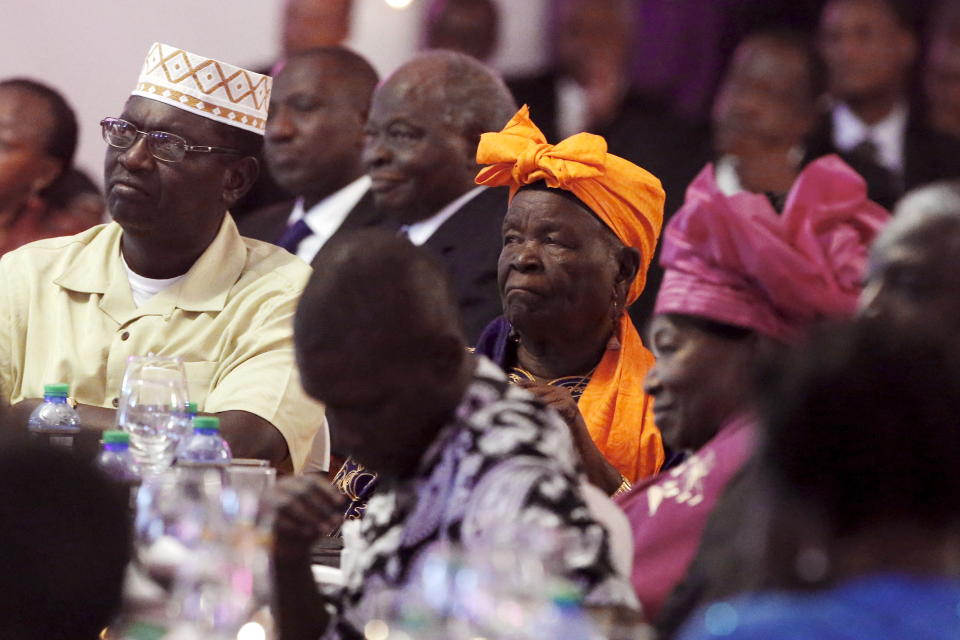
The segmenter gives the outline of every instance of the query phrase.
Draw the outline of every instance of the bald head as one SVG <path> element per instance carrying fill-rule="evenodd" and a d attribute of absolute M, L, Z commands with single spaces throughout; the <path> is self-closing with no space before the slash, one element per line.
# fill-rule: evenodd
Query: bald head
<path fill-rule="evenodd" d="M 517 110 L 516 102 L 500 76 L 494 71 L 473 57 L 458 52 L 439 50 L 419 55 L 401 67 L 386 80 L 384 89 L 395 88 L 404 90 L 411 99 L 422 98 L 438 104 L 441 108 L 445 122 L 457 128 L 463 136 L 478 142 L 481 134 L 490 131 L 500 130 Z"/>
<path fill-rule="evenodd" d="M 903 322 L 915 322 L 923 318 L 934 318 L 960 329 L 960 298 L 956 294 L 956 274 L 960 269 L 960 182 L 952 181 L 931 184 L 907 194 L 898 205 L 893 219 L 880 235 L 872 248 L 867 283 L 862 296 L 862 306 L 865 314 Z"/>
<path fill-rule="evenodd" d="M 511 94 L 497 74 L 469 55 L 447 51 L 435 51 L 419 55 L 393 73 L 376 90 L 366 129 L 364 164 L 372 179 L 376 207 L 406 224 L 428 218 L 475 186 L 474 177 L 478 169 L 475 157 L 480 134 L 500 130 L 514 113 L 516 106 Z"/>

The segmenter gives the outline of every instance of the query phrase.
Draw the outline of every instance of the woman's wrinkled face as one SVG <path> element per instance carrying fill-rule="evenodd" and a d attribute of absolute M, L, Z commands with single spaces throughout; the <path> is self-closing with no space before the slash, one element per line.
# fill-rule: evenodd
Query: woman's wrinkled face
<path fill-rule="evenodd" d="M 650 344 L 657 361 L 644 382 L 644 391 L 653 398 L 655 423 L 661 431 L 665 444 L 675 450 L 696 450 L 708 442 L 727 419 L 742 409 L 748 395 L 749 368 L 753 355 L 755 342 L 751 337 L 733 338 L 719 335 L 684 321 L 683 316 L 663 314 L 653 318 L 650 330 Z"/>
<path fill-rule="evenodd" d="M 521 190 L 512 200 L 503 223 L 503 245 L 498 264 L 498 280 L 505 316 L 522 333 L 551 334 L 560 325 L 568 332 L 596 332 L 596 326 L 610 326 L 614 301 L 623 294 L 624 286 L 618 280 L 619 266 L 608 230 L 583 207 L 561 195 L 541 190 Z"/>

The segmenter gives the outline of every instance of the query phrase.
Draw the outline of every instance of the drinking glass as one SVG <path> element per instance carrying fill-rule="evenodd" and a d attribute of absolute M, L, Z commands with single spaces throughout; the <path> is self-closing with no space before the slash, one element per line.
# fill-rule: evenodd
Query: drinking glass
<path fill-rule="evenodd" d="M 118 427 L 130 433 L 131 449 L 145 476 L 160 474 L 172 464 L 179 443 L 186 433 L 185 407 L 188 400 L 185 372 L 180 358 L 150 355 L 129 357 L 121 388 L 117 416 Z"/>

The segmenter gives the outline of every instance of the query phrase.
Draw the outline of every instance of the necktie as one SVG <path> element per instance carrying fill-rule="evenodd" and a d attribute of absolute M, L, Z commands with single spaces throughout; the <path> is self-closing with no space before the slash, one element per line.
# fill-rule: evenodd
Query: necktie
<path fill-rule="evenodd" d="M 877 144 L 868 136 L 852 148 L 849 153 L 853 157 L 863 162 L 869 163 L 874 165 L 879 164 L 879 150 Z"/>
<path fill-rule="evenodd" d="M 303 219 L 300 219 L 286 229 L 277 243 L 277 245 L 295 254 L 299 245 L 303 239 L 312 234 L 312 230 Z"/>

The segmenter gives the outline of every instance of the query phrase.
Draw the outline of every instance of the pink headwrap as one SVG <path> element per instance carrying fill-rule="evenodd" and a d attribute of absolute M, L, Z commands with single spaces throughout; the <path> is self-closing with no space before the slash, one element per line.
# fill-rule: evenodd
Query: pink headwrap
<path fill-rule="evenodd" d="M 782 214 L 778 214 L 765 196 L 746 192 L 725 197 L 716 185 L 712 164 L 704 168 L 687 190 L 685 203 L 666 227 L 660 261 L 666 272 L 656 301 L 656 314 L 674 313 L 698 316 L 727 324 L 749 328 L 782 341 L 790 341 L 802 328 L 823 317 L 851 315 L 855 310 L 870 244 L 891 216 L 884 208 L 867 199 L 865 180 L 833 154 L 813 162 L 804 169 L 790 191 Z"/>

